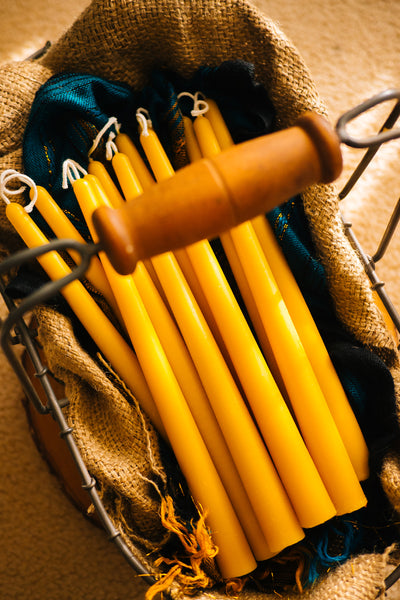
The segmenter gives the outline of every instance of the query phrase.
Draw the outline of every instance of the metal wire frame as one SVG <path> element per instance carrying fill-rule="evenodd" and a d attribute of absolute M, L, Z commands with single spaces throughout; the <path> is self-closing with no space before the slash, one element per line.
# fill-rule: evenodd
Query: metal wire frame
<path fill-rule="evenodd" d="M 353 148 L 367 148 L 367 150 L 345 185 L 339 194 L 339 199 L 342 200 L 348 195 L 369 165 L 382 145 L 386 142 L 400 137 L 400 128 L 393 128 L 400 115 L 400 89 L 386 90 L 363 102 L 340 117 L 336 126 L 340 141 Z M 357 252 L 365 270 L 371 282 L 371 287 L 378 293 L 396 328 L 400 333 L 400 317 L 384 287 L 384 282 L 378 278 L 375 268 L 377 262 L 382 259 L 387 250 L 400 219 L 400 197 L 394 209 L 375 253 L 371 256 L 367 255 L 363 250 L 351 228 L 352 224 L 342 217 L 346 235 Z M 348 123 L 375 106 L 391 100 L 397 100 L 389 115 L 376 135 L 358 139 L 350 135 L 347 130 Z"/>
<path fill-rule="evenodd" d="M 351 147 L 356 148 L 367 148 L 367 150 L 345 185 L 339 194 L 339 199 L 342 200 L 348 195 L 369 165 L 382 145 L 389 140 L 400 137 L 400 129 L 393 129 L 396 122 L 400 115 L 400 90 L 387 90 L 377 95 L 344 114 L 337 123 L 337 131 L 341 141 Z M 375 253 L 371 256 L 367 255 L 358 241 L 352 229 L 352 223 L 348 221 L 342 216 L 345 232 L 350 242 L 355 249 L 371 282 L 371 288 L 377 292 L 396 328 L 400 333 L 400 316 L 384 287 L 384 282 L 380 280 L 376 272 L 376 263 L 382 259 L 387 250 L 400 219 L 400 197 L 397 202 Z M 347 132 L 347 124 L 361 114 L 380 103 L 396 99 L 398 100 L 377 135 L 368 138 L 356 139 Z M 386 590 L 393 586 L 400 578 L 400 564 L 386 577 L 384 584 Z M 376 598 L 380 597 L 382 592 L 380 591 Z"/>
<path fill-rule="evenodd" d="M 92 255 L 99 250 L 95 244 L 84 244 L 71 240 L 55 240 L 43 246 L 35 248 L 23 250 L 11 256 L 0 263 L 0 290 L 9 311 L 8 315 L 1 325 L 1 346 L 7 358 L 18 377 L 26 395 L 40 414 L 50 414 L 58 424 L 61 436 L 64 440 L 74 461 L 82 481 L 81 486 L 88 494 L 103 527 L 109 538 L 116 546 L 131 567 L 151 586 L 155 581 L 138 557 L 134 555 L 121 536 L 121 532 L 116 529 L 103 504 L 96 488 L 96 481 L 89 472 L 79 450 L 73 435 L 73 428 L 69 426 L 62 409 L 69 404 L 67 398 L 57 398 L 49 378 L 49 370 L 43 363 L 39 354 L 35 334 L 25 321 L 24 316 L 36 306 L 45 302 L 56 294 L 67 284 L 82 277 L 88 268 Z M 81 260 L 71 273 L 61 279 L 47 283 L 27 297 L 18 305 L 6 294 L 5 274 L 14 268 L 50 251 L 72 249 L 80 254 Z M 25 368 L 13 348 L 18 343 L 24 346 L 34 368 L 34 376 L 38 378 L 48 403 L 43 404 L 30 379 Z"/>

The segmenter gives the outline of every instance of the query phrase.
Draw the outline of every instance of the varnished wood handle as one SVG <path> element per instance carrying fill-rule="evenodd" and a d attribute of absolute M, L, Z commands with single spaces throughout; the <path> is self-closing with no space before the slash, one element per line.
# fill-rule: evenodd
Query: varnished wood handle
<path fill-rule="evenodd" d="M 222 232 L 271 209 L 301 192 L 313 183 L 327 183 L 336 179 L 342 171 L 342 160 L 339 138 L 324 117 L 313 113 L 305 113 L 293 127 L 234 146 L 212 159 L 203 159 L 180 170 L 171 178 L 154 185 L 139 197 L 116 209 L 101 207 L 93 214 L 93 221 L 101 243 L 115 269 L 122 274 L 132 273 L 138 261 L 163 252 L 186 246 L 202 239 L 215 237 Z"/>

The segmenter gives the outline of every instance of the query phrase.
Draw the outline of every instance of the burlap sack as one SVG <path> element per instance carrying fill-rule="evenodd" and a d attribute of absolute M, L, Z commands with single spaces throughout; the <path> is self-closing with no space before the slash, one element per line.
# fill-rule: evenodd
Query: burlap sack
<path fill-rule="evenodd" d="M 127 83 L 138 89 L 144 86 L 153 67 L 165 66 L 188 78 L 200 65 L 218 65 L 226 59 L 243 59 L 254 64 L 257 80 L 264 85 L 276 109 L 279 127 L 288 127 L 305 109 L 326 113 L 306 68 L 297 52 L 281 31 L 245 0 L 102 0 L 95 0 L 68 31 L 39 61 L 2 66 L 0 73 L 0 170 L 11 167 L 22 171 L 22 139 L 34 93 L 52 74 L 66 70 L 84 72 Z M 145 559 L 145 551 L 166 546 L 168 535 L 159 520 L 160 499 L 167 494 L 168 478 L 156 434 L 144 415 L 98 357 L 89 355 L 78 343 L 68 320 L 53 310 L 41 308 L 37 312 L 41 337 L 51 368 L 64 381 L 71 402 L 68 416 L 89 469 L 98 480 L 106 506 L 127 541 L 154 573 L 155 552 L 152 559 Z M 338 210 L 337 198 L 331 186 L 309 189 L 303 196 L 305 209 L 320 259 L 326 270 L 330 290 L 339 318 L 358 340 L 379 354 L 391 370 L 398 390 L 399 362 L 395 346 L 373 302 L 369 284 L 359 261 L 344 233 Z M 361 556 L 334 570 L 302 597 L 311 599 L 372 600 L 382 587 L 390 554 L 390 548 L 386 553 Z M 383 471 L 384 487 L 394 507 L 400 511 L 400 457 L 392 455 L 385 460 Z M 3 205 L 0 210 L 1 252 L 5 254 L 13 251 L 21 244 L 5 220 Z M 219 586 L 206 592 L 207 596 L 222 597 L 225 589 Z M 171 595 L 178 595 L 182 590 L 177 579 L 170 587 Z M 242 596 L 273 598 L 277 596 L 243 591 Z"/>

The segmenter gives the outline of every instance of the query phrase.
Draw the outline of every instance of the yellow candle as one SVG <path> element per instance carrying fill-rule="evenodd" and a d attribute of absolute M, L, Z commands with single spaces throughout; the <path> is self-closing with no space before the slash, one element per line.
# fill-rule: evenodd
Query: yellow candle
<path fill-rule="evenodd" d="M 194 162 L 195 160 L 199 160 L 202 156 L 200 148 L 198 143 L 196 137 L 193 127 L 193 122 L 189 117 L 183 116 L 184 128 L 184 132 L 186 147 L 188 154 L 190 162 Z"/>
<path fill-rule="evenodd" d="M 37 197 L 35 205 L 57 237 L 67 239 L 73 239 L 83 244 L 85 241 L 66 215 L 50 195 L 45 188 L 37 185 Z M 116 314 L 119 315 L 119 311 L 113 294 L 99 259 L 94 255 L 85 276 L 92 284 L 105 298 Z M 76 251 L 68 250 L 69 254 L 77 264 L 81 261 L 80 255 Z M 33 198 L 33 190 L 31 190 L 30 197 Z"/>
<path fill-rule="evenodd" d="M 143 263 L 154 284 L 157 289 L 160 296 L 163 300 L 165 305 L 168 307 L 168 303 L 166 297 L 162 288 L 151 260 L 149 259 L 143 261 Z"/>
<path fill-rule="evenodd" d="M 140 181 L 131 165 L 131 163 L 127 155 L 117 151 L 112 158 L 112 165 L 126 201 L 128 201 L 138 196 L 144 191 Z"/>
<path fill-rule="evenodd" d="M 247 310 L 253 328 L 256 334 L 258 342 L 266 358 L 266 361 L 285 401 L 288 402 L 288 398 L 283 379 L 277 366 L 275 358 L 272 352 L 269 340 L 265 332 L 263 323 L 261 319 L 243 268 L 230 235 L 224 236 L 224 249 L 229 259 L 229 263 L 233 274 L 239 288 L 240 293 Z"/>
<path fill-rule="evenodd" d="M 203 157 L 207 157 L 209 158 L 218 155 L 221 151 L 218 141 L 214 133 L 210 122 L 207 117 L 200 115 L 194 120 L 193 125 L 194 131 Z"/>
<path fill-rule="evenodd" d="M 240 524 L 185 399 L 182 391 L 139 293 L 133 275 L 121 276 L 114 271 L 105 254 L 101 253 L 102 262 L 125 320 L 125 323 L 151 391 L 167 435 L 179 464 L 197 503 L 208 512 L 207 522 L 211 528 L 213 538 L 219 549 L 217 560 L 224 577 L 234 577 L 248 573 L 255 568 L 256 563 Z M 89 225 L 93 210 L 101 205 L 101 198 L 96 196 L 96 190 L 92 185 L 93 181 L 88 177 L 74 181 L 73 188 Z M 167 337 L 167 344 L 171 341 L 171 330 L 166 330 L 166 313 L 160 314 L 154 305 L 153 312 L 160 329 Z M 200 388 L 193 378 L 188 379 L 188 370 L 183 377 L 188 393 L 201 393 Z M 139 263 L 138 279 L 148 294 L 151 280 L 145 278 L 143 266 Z M 155 297 L 154 287 L 152 293 L 152 301 Z M 163 319 L 162 325 L 158 319 Z"/>
<path fill-rule="evenodd" d="M 193 359 L 229 448 L 233 457 L 255 513 L 272 552 L 277 552 L 301 539 L 304 535 L 262 440 L 205 321 L 187 285 L 184 281 L 178 265 L 171 253 L 167 253 L 153 259 L 154 266 Z M 159 161 L 157 152 L 160 144 L 156 135 L 152 130 L 152 142 L 143 146 L 153 171 L 160 179 L 169 177 L 174 173 L 171 164 L 165 160 L 164 153 Z M 194 246 L 209 249 L 209 242 L 200 242 L 186 249 L 189 253 Z M 234 324 L 230 323 L 229 328 L 234 328 Z M 158 169 L 160 163 L 164 168 Z M 208 254 L 209 261 L 212 255 Z"/>
<path fill-rule="evenodd" d="M 111 202 L 114 208 L 116 208 L 123 205 L 124 201 L 122 196 L 107 170 L 107 168 L 100 161 L 90 160 L 88 166 L 88 172 L 96 176 L 100 182 L 103 188 Z"/>
<path fill-rule="evenodd" d="M 218 326 L 199 281 L 185 248 L 174 251 L 174 255 L 177 261 L 185 279 L 189 285 L 190 289 L 193 294 L 200 309 L 205 318 L 214 338 L 217 342 L 218 346 L 222 353 L 225 360 L 234 374 L 234 371 L 232 363 L 224 341 Z"/>
<path fill-rule="evenodd" d="M 118 150 L 128 156 L 132 166 L 144 190 L 155 183 L 154 179 L 150 173 L 145 163 L 135 145 L 127 134 L 119 133 L 115 140 Z"/>
<path fill-rule="evenodd" d="M 305 350 L 317 378 L 322 391 L 341 436 L 352 463 L 359 479 L 364 481 L 369 475 L 369 452 L 359 425 L 352 409 L 315 323 L 280 247 L 266 218 L 262 216 L 253 221 L 254 228 L 264 252 L 268 260 L 278 286 Z"/>
<path fill-rule="evenodd" d="M 158 336 L 165 353 L 184 395 L 193 416 L 224 486 L 230 498 L 256 559 L 261 561 L 269 558 L 272 554 L 261 531 L 237 471 L 195 367 L 176 325 L 142 262 L 138 264 L 132 276 L 140 297 Z M 95 177 L 89 175 L 85 177 L 92 194 L 85 194 L 82 209 L 93 237 L 97 242 L 96 233 L 91 221 L 91 214 L 101 204 L 111 206 Z M 112 268 L 107 264 L 107 270 Z"/>
<path fill-rule="evenodd" d="M 369 475 L 368 450 L 362 433 L 318 330 L 279 245 L 265 216 L 260 216 L 252 221 L 252 225 L 267 259 L 278 286 L 318 380 L 320 386 L 338 429 L 357 475 L 360 480 L 366 479 Z M 219 144 L 221 148 L 225 149 L 233 145 L 233 140 L 215 101 L 207 98 L 208 110 L 207 115 Z M 256 331 L 260 336 L 260 340 L 264 340 L 263 348 L 271 356 L 270 346 L 260 331 L 259 322 Z M 276 377 L 282 378 L 279 371 L 276 367 L 272 370 Z"/>
<path fill-rule="evenodd" d="M 148 159 L 154 175 L 158 182 L 171 176 L 171 164 L 168 157 L 165 152 L 163 147 L 160 142 L 158 137 L 152 128 L 148 126 L 140 132 L 140 142 Z"/>
<path fill-rule="evenodd" d="M 218 143 L 221 149 L 222 150 L 226 149 L 233 145 L 234 143 L 229 130 L 224 120 L 216 102 L 210 98 L 206 98 L 206 102 L 208 106 L 207 117 L 210 122 L 215 135 L 218 141 Z"/>
<path fill-rule="evenodd" d="M 162 433 L 164 431 L 147 384 L 135 355 L 129 346 L 107 318 L 78 279 L 62 288 L 61 292 L 80 321 L 106 358 L 134 395 L 157 429 Z M 28 247 L 36 247 L 48 243 L 47 239 L 21 205 L 14 203 L 9 203 L 6 208 L 6 213 L 8 218 Z M 52 251 L 40 256 L 37 260 L 52 280 L 57 280 L 72 272 L 57 252 Z"/>

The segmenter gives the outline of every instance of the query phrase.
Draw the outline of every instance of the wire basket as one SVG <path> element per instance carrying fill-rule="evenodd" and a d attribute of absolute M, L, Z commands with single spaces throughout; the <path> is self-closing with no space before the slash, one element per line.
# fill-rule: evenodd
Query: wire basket
<path fill-rule="evenodd" d="M 18 377 L 27 398 L 39 415 L 50 415 L 57 424 L 61 435 L 72 457 L 81 481 L 81 487 L 87 494 L 107 535 L 118 548 L 122 555 L 136 573 L 141 574 L 150 585 L 155 584 L 155 579 L 138 557 L 129 548 L 114 525 L 101 499 L 94 479 L 87 468 L 74 438 L 74 431 L 68 424 L 63 411 L 68 404 L 68 399 L 56 389 L 53 376 L 46 365 L 37 342 L 37 332 L 31 324 L 29 315 L 34 307 L 44 303 L 69 282 L 82 277 L 87 270 L 91 255 L 82 245 L 75 245 L 69 241 L 60 240 L 52 242 L 47 248 L 22 251 L 4 260 L 0 267 L 0 290 L 9 313 L 1 328 L 1 345 L 7 358 Z M 50 248 L 59 251 L 74 248 L 81 256 L 81 261 L 78 267 L 74 268 L 69 278 L 47 284 L 17 305 L 6 293 L 7 276 L 10 271 L 19 267 L 44 252 L 48 252 Z M 396 328 L 400 333 L 400 317 L 384 288 L 384 284 L 377 275 L 375 265 L 382 257 L 388 246 L 400 216 L 400 203 L 395 209 L 378 249 L 372 258 L 366 255 L 357 240 L 349 222 L 343 220 L 347 236 L 357 253 L 374 290 L 378 293 Z M 364 157 L 340 195 L 343 199 L 360 177 L 384 141 L 373 144 Z M 393 127 L 400 112 L 400 100 L 381 129 L 385 131 Z M 386 589 L 390 588 L 400 577 L 400 565 L 387 578 L 385 582 Z M 24 346 L 25 350 L 22 362 L 14 348 L 18 344 Z M 39 393 L 36 385 L 39 381 Z"/>

